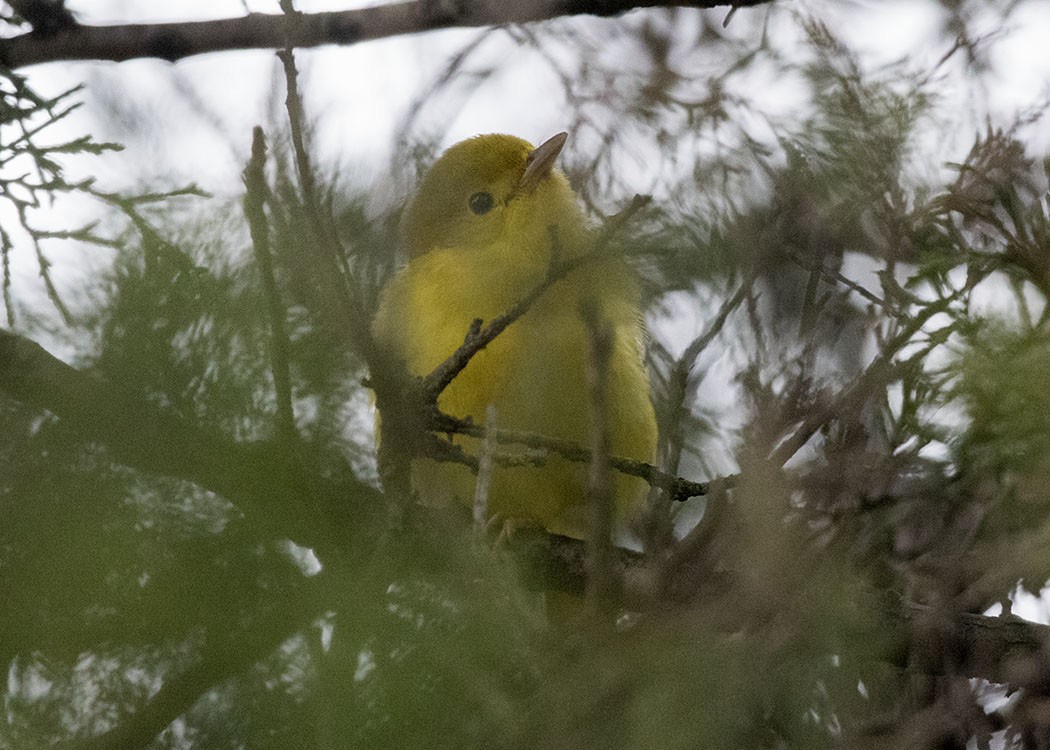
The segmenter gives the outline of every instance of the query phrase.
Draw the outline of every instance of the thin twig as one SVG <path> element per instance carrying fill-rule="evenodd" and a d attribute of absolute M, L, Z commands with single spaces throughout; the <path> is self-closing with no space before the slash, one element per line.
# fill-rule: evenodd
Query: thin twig
<path fill-rule="evenodd" d="M 813 409 L 791 436 L 784 440 L 770 453 L 768 460 L 776 466 L 784 466 L 829 420 L 859 408 L 865 403 L 875 388 L 889 382 L 899 370 L 899 366 L 894 364 L 893 359 L 930 318 L 948 308 L 953 300 L 949 299 L 927 306 L 910 319 L 898 334 L 884 344 L 880 354 L 855 381 L 854 385 L 844 391 L 835 399 L 824 407 Z"/>
<path fill-rule="evenodd" d="M 285 322 L 285 313 L 280 297 L 274 273 L 269 236 L 269 229 L 264 208 L 267 191 L 265 176 L 266 145 L 262 128 L 257 126 L 253 130 L 252 153 L 243 175 L 246 188 L 244 199 L 244 210 L 249 226 L 256 261 L 259 267 L 270 320 L 271 334 L 270 338 L 271 368 L 275 388 L 278 436 L 289 444 L 297 439 L 294 417 L 289 366 L 289 345 Z"/>
<path fill-rule="evenodd" d="M 816 272 L 828 282 L 841 284 L 870 302 L 884 309 L 890 309 L 890 305 L 885 300 L 861 285 L 838 272 L 829 270 L 823 263 L 808 263 L 796 253 L 784 248 L 783 252 L 786 257 L 804 269 Z"/>
<path fill-rule="evenodd" d="M 584 264 L 603 257 L 603 251 L 609 242 L 627 223 L 634 215 L 651 201 L 651 196 L 635 195 L 629 205 L 622 211 L 609 218 L 598 235 L 594 248 L 585 254 L 563 261 L 552 263 L 544 280 L 504 313 L 494 318 L 486 326 L 479 318 L 473 322 L 467 332 L 463 343 L 445 360 L 423 379 L 423 397 L 433 403 L 478 352 L 482 350 L 513 323 L 523 316 L 550 287 Z"/>
<path fill-rule="evenodd" d="M 676 501 L 708 494 L 710 483 L 688 480 L 660 470 L 652 464 L 620 456 L 609 455 L 609 464 L 613 469 L 623 474 L 640 478 L 653 486 L 667 490 Z M 567 460 L 579 463 L 588 463 L 591 455 L 588 449 L 575 442 L 536 433 L 501 428 L 495 431 L 494 438 L 499 445 L 516 445 L 552 452 Z M 439 412 L 434 415 L 430 427 L 435 433 L 460 434 L 481 439 L 485 437 L 485 430 L 468 419 L 462 419 Z M 721 478 L 731 485 L 737 480 L 736 474 Z"/>
<path fill-rule="evenodd" d="M 675 362 L 670 378 L 673 397 L 673 412 L 666 426 L 671 432 L 661 443 L 661 454 L 657 463 L 670 473 L 677 474 L 683 449 L 683 437 L 679 426 L 684 419 L 695 394 L 696 385 L 693 375 L 698 357 L 724 328 L 729 317 L 746 298 L 752 286 L 753 277 L 749 276 L 732 296 L 723 302 L 718 312 L 706 329 L 691 342 Z M 644 522 L 646 547 L 652 551 L 663 549 L 673 541 L 672 517 L 670 511 L 673 501 L 687 499 L 682 497 L 674 497 L 667 491 L 654 489 L 649 495 Z"/>
<path fill-rule="evenodd" d="M 695 560 L 698 555 L 709 549 L 714 536 L 720 529 L 724 518 L 728 495 L 729 484 L 722 480 L 715 480 L 710 483 L 710 491 L 706 497 L 706 504 L 700 521 L 673 546 L 669 554 L 660 562 L 659 579 L 662 589 L 669 584 L 679 566 L 685 562 Z"/>
<path fill-rule="evenodd" d="M 295 156 L 301 191 L 308 208 L 315 208 L 315 180 L 304 138 L 302 101 L 298 89 L 298 76 L 294 56 L 294 40 L 298 34 L 302 19 L 302 15 L 294 9 L 292 0 L 280 0 L 280 7 L 284 15 L 285 27 L 285 47 L 276 52 L 285 72 L 286 90 L 285 108 L 288 114 L 291 139 Z"/>
<path fill-rule="evenodd" d="M 679 360 L 682 365 L 687 365 L 690 371 L 695 367 L 695 361 L 699 356 L 710 344 L 713 340 L 724 328 L 728 318 L 744 300 L 750 290 L 753 278 L 749 277 L 740 287 L 735 294 L 724 302 L 716 315 L 711 321 L 706 330 L 698 336 L 687 346 Z"/>
<path fill-rule="evenodd" d="M 305 240 L 319 245 L 323 262 L 332 264 L 324 270 L 335 275 L 340 282 L 341 294 L 338 301 L 344 323 L 355 348 L 373 371 L 377 356 L 368 323 L 370 318 L 352 291 L 350 282 L 353 277 L 347 258 L 347 254 L 329 212 L 322 211 L 316 175 L 311 163 L 304 120 L 304 107 L 298 85 L 298 73 L 295 62 L 294 50 L 308 16 L 294 9 L 292 0 L 281 0 L 280 6 L 283 12 L 284 47 L 276 52 L 285 72 L 286 90 L 285 106 L 288 116 L 290 133 L 303 204 L 313 236 Z"/>

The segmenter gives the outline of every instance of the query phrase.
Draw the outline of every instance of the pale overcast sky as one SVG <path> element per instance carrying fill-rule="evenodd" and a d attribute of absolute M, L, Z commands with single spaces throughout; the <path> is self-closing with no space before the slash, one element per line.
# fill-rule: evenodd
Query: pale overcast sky
<path fill-rule="evenodd" d="M 151 59 L 119 63 L 59 63 L 28 68 L 31 81 L 48 90 L 82 81 L 134 98 L 123 113 L 150 116 L 155 122 L 153 141 L 167 143 L 170 160 L 156 163 L 156 172 L 176 183 L 190 178 L 217 188 L 224 184 L 235 190 L 254 124 L 266 121 L 275 57 L 267 50 L 208 54 L 171 64 Z M 309 106 L 320 116 L 319 144 L 323 152 L 369 169 L 379 169 L 388 159 L 389 137 L 418 89 L 447 58 L 480 31 L 472 29 L 443 31 L 341 47 L 325 47 L 300 54 Z M 796 8 L 821 19 L 865 53 L 871 66 L 905 57 L 926 68 L 946 52 L 943 44 L 932 45 L 941 16 L 932 3 L 913 0 L 805 0 L 780 2 L 774 12 L 783 15 Z M 1008 42 L 995 45 L 987 95 L 994 110 L 1005 117 L 1050 95 L 1050 56 L 1045 39 L 1050 39 L 1050 3 L 1028 3 L 1009 30 L 993 30 L 991 12 L 984 31 L 1008 34 Z M 482 95 L 454 118 L 449 135 L 450 142 L 478 132 L 511 131 L 536 141 L 560 129 L 562 101 L 553 77 L 538 66 L 523 66 L 502 84 L 515 95 L 500 97 L 498 107 Z M 245 5 L 255 12 L 278 12 L 277 0 L 94 0 L 90 2 L 67 1 L 84 23 L 152 22 L 229 17 L 243 13 Z M 305 11 L 345 9 L 369 4 L 332 0 L 298 0 L 297 7 Z M 771 11 L 762 6 L 738 11 L 729 28 L 748 34 L 753 28 L 743 15 L 762 16 Z M 221 122 L 229 143 L 218 144 L 207 118 Z M 944 94 L 966 96 L 951 78 L 945 81 Z M 179 92 L 193 91 L 204 111 L 197 111 Z M 115 159 L 113 178 L 125 172 Z M 110 100 L 110 112 L 118 112 L 121 102 Z M 196 150 L 202 159 L 186 158 Z M 168 134 L 156 131 L 170 125 Z"/>

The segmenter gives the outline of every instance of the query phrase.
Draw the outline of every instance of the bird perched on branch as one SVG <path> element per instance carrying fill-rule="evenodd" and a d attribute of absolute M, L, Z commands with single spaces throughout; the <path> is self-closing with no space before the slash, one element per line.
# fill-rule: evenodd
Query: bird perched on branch
<path fill-rule="evenodd" d="M 476 354 L 439 396 L 438 407 L 447 414 L 485 425 L 488 406 L 494 406 L 496 426 L 589 444 L 588 383 L 589 329 L 580 312 L 589 309 L 610 334 L 604 421 L 611 454 L 651 463 L 655 453 L 656 427 L 643 360 L 643 325 L 637 280 L 623 259 L 596 246 L 595 232 L 589 230 L 567 179 L 554 165 L 568 135 L 560 133 L 536 147 L 517 137 L 497 134 L 477 136 L 452 146 L 430 167 L 406 211 L 402 225 L 409 261 L 384 289 L 373 326 L 376 342 L 405 363 L 410 373 L 424 377 L 458 349 L 475 319 L 491 322 L 540 286 L 554 269 L 569 263 L 572 269 L 542 293 L 521 317 Z M 587 466 L 551 454 L 541 466 L 502 465 L 497 461 L 488 491 L 488 511 L 501 517 L 536 521 L 552 532 L 587 537 Z M 412 486 L 425 502 L 452 497 L 469 504 L 474 501 L 476 477 L 463 465 L 417 458 L 412 467 Z M 642 480 L 617 475 L 612 493 L 620 520 L 635 510 L 646 492 Z M 479 441 L 457 435 L 456 441 L 476 455 Z M 500 445 L 497 451 L 512 455 L 514 447 Z"/>

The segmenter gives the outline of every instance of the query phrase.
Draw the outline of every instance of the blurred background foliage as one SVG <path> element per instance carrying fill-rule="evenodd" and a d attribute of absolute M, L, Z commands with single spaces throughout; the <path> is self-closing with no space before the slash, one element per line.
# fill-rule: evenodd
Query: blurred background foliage
<path fill-rule="evenodd" d="M 478 538 L 460 518 L 443 518 L 393 534 L 375 520 L 365 488 L 335 499 L 342 512 L 324 549 L 274 531 L 299 511 L 274 486 L 273 506 L 245 508 L 189 479 L 128 467 L 78 426 L 0 392 L 0 661 L 7 671 L 0 745 L 8 747 L 313 748 L 1043 747 L 1050 737 L 1040 653 L 978 681 L 964 660 L 953 618 L 1008 603 L 1019 586 L 1038 593 L 1050 575 L 1050 328 L 1050 227 L 1043 109 L 1000 122 L 976 105 L 963 119 L 944 85 L 964 81 L 979 101 L 993 51 L 1027 3 L 931 2 L 941 21 L 942 60 L 926 69 L 907 59 L 872 67 L 818 16 L 780 5 L 726 12 L 650 10 L 611 20 L 576 18 L 482 32 L 448 58 L 395 132 L 386 195 L 405 195 L 463 111 L 500 105 L 501 77 L 532 66 L 560 84 L 570 138 L 562 164 L 596 222 L 622 209 L 636 191 L 655 196 L 617 243 L 645 278 L 654 400 L 661 420 L 663 468 L 701 481 L 735 475 L 734 485 L 678 505 L 658 520 L 683 538 L 651 551 L 645 606 L 625 606 L 614 626 L 552 627 L 512 553 Z M 61 171 L 66 155 L 105 159 L 111 143 L 42 140 L 82 91 L 44 100 L 17 73 L 3 73 L 0 203 L 6 323 L 20 333 L 62 343 L 74 365 L 221 438 L 243 442 L 276 437 L 267 301 L 238 196 L 208 196 L 194 186 L 106 193 Z M 366 355 L 355 335 L 396 263 L 397 202 L 315 155 L 313 194 L 306 194 L 281 108 L 275 104 L 268 134 L 268 217 L 279 293 L 286 310 L 291 377 L 305 487 L 343 476 L 376 482 Z M 73 307 L 46 281 L 59 321 L 21 304 L 10 268 L 16 253 L 28 252 L 47 281 L 53 243 L 112 247 L 111 260 L 83 279 Z M 49 202 L 75 192 L 108 208 L 98 223 L 53 227 Z M 307 144 L 321 126 L 306 102 Z"/>

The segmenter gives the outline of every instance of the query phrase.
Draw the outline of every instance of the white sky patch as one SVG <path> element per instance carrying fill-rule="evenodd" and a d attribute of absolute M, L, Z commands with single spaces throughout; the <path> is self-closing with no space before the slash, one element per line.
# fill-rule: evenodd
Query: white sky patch
<path fill-rule="evenodd" d="M 906 56 L 914 60 L 917 68 L 924 68 L 936 63 L 944 52 L 929 45 L 929 40 L 937 35 L 943 15 L 936 3 L 918 2 L 907 0 L 811 0 L 806 4 L 812 15 L 833 28 L 873 66 L 887 65 Z"/>
<path fill-rule="evenodd" d="M 1045 625 L 1050 625 L 1050 588 L 1045 585 L 1038 595 L 1030 593 L 1019 586 L 1010 594 L 1011 606 L 1011 613 L 1016 616 L 1035 623 Z M 996 603 L 983 613 L 988 616 L 998 616 L 1003 612 L 1001 603 Z"/>
<path fill-rule="evenodd" d="M 305 576 L 313 576 L 322 571 L 322 564 L 312 549 L 301 546 L 289 540 L 284 540 L 280 546 L 285 554 L 301 571 Z"/>
<path fill-rule="evenodd" d="M 362 682 L 375 670 L 376 666 L 375 658 L 371 651 L 366 650 L 359 652 L 353 679 L 356 682 Z"/>
<path fill-rule="evenodd" d="M 1012 612 L 1017 616 L 1030 621 L 1045 625 L 1050 625 L 1050 588 L 1044 587 L 1038 596 L 1022 590 L 1016 591 L 1012 597 L 1013 601 Z"/>

